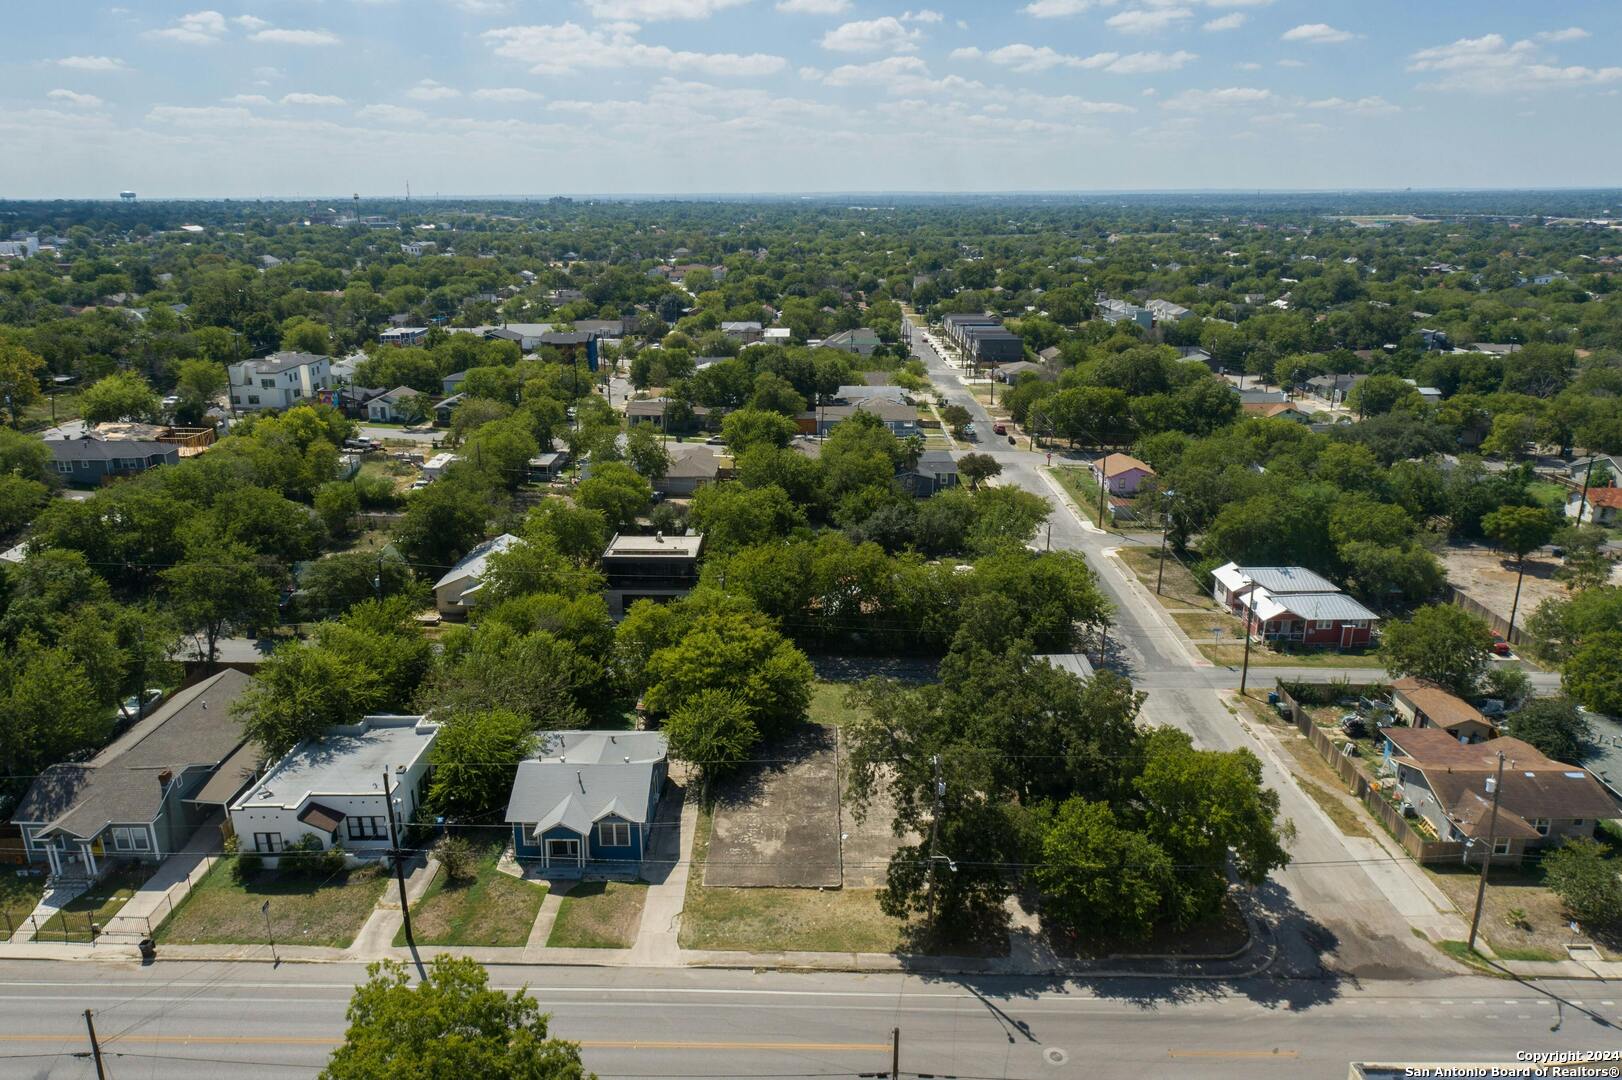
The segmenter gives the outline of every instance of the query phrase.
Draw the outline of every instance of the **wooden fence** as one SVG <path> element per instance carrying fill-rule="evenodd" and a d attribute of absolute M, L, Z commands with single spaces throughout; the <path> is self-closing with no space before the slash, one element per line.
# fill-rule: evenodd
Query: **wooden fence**
<path fill-rule="evenodd" d="M 1418 831 L 1374 785 L 1352 756 L 1345 753 L 1312 719 L 1310 713 L 1295 700 L 1281 682 L 1276 689 L 1292 722 L 1346 786 L 1347 792 L 1359 799 L 1374 817 L 1379 820 L 1408 854 L 1420 862 L 1435 862 L 1461 858 L 1465 848 L 1464 843 L 1435 840 Z M 1348 692 L 1366 691 L 1373 687 L 1348 687 Z"/>
<path fill-rule="evenodd" d="M 1449 601 L 1484 620 L 1491 629 L 1511 643 L 1517 645 L 1525 644 L 1529 639 L 1524 629 L 1524 616 L 1529 614 L 1528 605 L 1524 605 L 1517 617 L 1520 623 L 1510 632 L 1508 620 L 1460 591 L 1456 586 L 1448 585 Z"/>

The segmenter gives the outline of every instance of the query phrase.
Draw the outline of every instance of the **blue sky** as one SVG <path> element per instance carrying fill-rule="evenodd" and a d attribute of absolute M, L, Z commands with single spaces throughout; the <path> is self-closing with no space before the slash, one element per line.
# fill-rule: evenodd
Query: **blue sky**
<path fill-rule="evenodd" d="M 1601 0 L 1546 4 L 1495 0 L 984 0 L 916 0 L 913 8 L 865 0 L 137 0 L 115 5 L 17 0 L 7 6 L 8 59 L 0 85 L 0 197 L 106 196 L 126 187 L 156 197 L 369 194 L 488 194 L 1416 187 L 1611 186 L 1622 182 L 1622 3 Z"/>

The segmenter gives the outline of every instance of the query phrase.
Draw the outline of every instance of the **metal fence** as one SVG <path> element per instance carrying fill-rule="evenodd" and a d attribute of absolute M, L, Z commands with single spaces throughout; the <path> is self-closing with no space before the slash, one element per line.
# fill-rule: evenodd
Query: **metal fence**
<path fill-rule="evenodd" d="M 120 911 L 98 920 L 95 910 L 73 910 L 73 900 L 62 909 L 48 916 L 29 915 L 17 920 L 0 911 L 0 941 L 11 941 L 21 932 L 29 932 L 30 940 L 45 942 L 96 943 L 105 941 L 127 943 L 153 935 L 202 878 L 208 874 L 218 859 L 212 855 L 204 859 L 187 874 L 186 878 L 171 885 L 148 914 L 126 914 Z"/>

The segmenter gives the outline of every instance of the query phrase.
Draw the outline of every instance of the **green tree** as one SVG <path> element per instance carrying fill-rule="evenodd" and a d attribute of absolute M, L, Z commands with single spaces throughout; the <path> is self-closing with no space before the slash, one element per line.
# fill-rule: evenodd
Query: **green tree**
<path fill-rule="evenodd" d="M 417 701 L 419 709 L 443 709 L 451 713 L 508 710 L 523 716 L 533 730 L 561 730 L 585 726 L 589 720 L 587 706 L 602 714 L 615 705 L 605 692 L 607 657 L 585 655 L 570 642 L 547 630 L 524 633 L 500 622 L 473 628 L 460 628 L 445 637 L 443 651 L 433 671 L 418 692 Z"/>
<path fill-rule="evenodd" d="M 1440 604 L 1420 608 L 1408 620 L 1392 622 L 1385 627 L 1379 652 L 1388 671 L 1395 676 L 1413 676 L 1432 683 L 1460 696 L 1472 696 L 1488 664 L 1494 639 L 1487 625 L 1479 618 L 1454 605 Z"/>
<path fill-rule="evenodd" d="M 44 360 L 40 356 L 13 342 L 0 340 L 0 404 L 6 404 L 9 410 L 11 422 L 14 427 L 20 423 L 23 411 L 42 397 L 40 378 L 45 368 Z"/>
<path fill-rule="evenodd" d="M 813 671 L 807 658 L 775 630 L 763 625 L 759 617 L 729 614 L 700 616 L 678 641 L 652 654 L 647 663 L 646 679 L 649 684 L 643 703 L 654 714 L 673 715 L 704 690 L 728 691 L 743 703 L 751 720 L 763 735 L 776 735 L 804 718 L 808 710 Z"/>
<path fill-rule="evenodd" d="M 112 715 L 98 699 L 95 689 L 69 648 L 46 648 L 30 637 L 14 648 L 0 649 L 0 767 L 10 777 L 36 776 L 46 767 L 100 747 L 111 734 Z"/>
<path fill-rule="evenodd" d="M 1529 743 L 1541 753 L 1554 760 L 1569 763 L 1578 763 L 1583 759 L 1585 743 L 1592 737 L 1589 726 L 1573 700 L 1563 696 L 1535 698 L 1527 702 L 1507 718 L 1510 731 L 1517 738 Z"/>
<path fill-rule="evenodd" d="M 455 820 L 478 820 L 504 809 L 520 762 L 534 751 L 537 739 L 528 719 L 504 708 L 476 711 L 458 711 L 445 716 L 429 756 L 433 771 L 427 797 L 428 805 L 437 813 Z"/>
<path fill-rule="evenodd" d="M 354 485 L 347 481 L 330 481 L 317 488 L 314 499 L 314 508 L 322 523 L 333 537 L 346 537 L 352 534 L 356 517 L 361 509 L 359 495 Z"/>
<path fill-rule="evenodd" d="M 968 409 L 958 404 L 949 404 L 940 410 L 941 419 L 955 436 L 962 437 L 966 426 L 972 422 L 972 415 Z"/>
<path fill-rule="evenodd" d="M 460 482 L 454 477 L 447 477 L 413 493 L 409 498 L 404 516 L 395 533 L 396 546 L 409 562 L 422 570 L 425 576 L 437 578 L 483 539 L 486 521 L 491 508 L 487 495 L 471 485 Z"/>
<path fill-rule="evenodd" d="M 196 425 L 202 423 L 208 410 L 228 385 L 227 371 L 224 365 L 215 360 L 203 359 L 187 359 L 180 361 L 176 367 L 175 393 L 180 399 L 175 411 L 177 419 L 183 423 Z"/>
<path fill-rule="evenodd" d="M 415 608 L 427 602 L 426 589 L 398 553 L 390 548 L 377 553 L 361 551 L 335 553 L 309 563 L 302 571 L 299 581 L 299 604 L 302 615 L 320 617 L 341 614 L 356 604 L 372 599 L 402 596 Z"/>
<path fill-rule="evenodd" d="M 1516 556 L 1517 572 L 1517 583 L 1508 626 L 1514 627 L 1523 578 L 1525 556 L 1547 544 L 1561 525 L 1554 512 L 1541 507 L 1505 506 L 1486 514 L 1481 521 L 1483 533 L 1499 548 Z"/>
<path fill-rule="evenodd" d="M 1562 684 L 1566 692 L 1587 708 L 1608 715 L 1622 714 L 1622 667 L 1617 664 L 1617 657 L 1622 655 L 1622 632 L 1608 631 L 1587 637 L 1562 665 Z"/>
<path fill-rule="evenodd" d="M 79 402 L 82 418 L 89 424 L 119 421 L 154 421 L 161 413 L 161 403 L 158 396 L 140 375 L 126 372 L 117 372 L 102 379 L 86 388 L 80 396 Z"/>
<path fill-rule="evenodd" d="M 48 480 L 53 455 L 40 438 L 0 428 L 0 475 L 7 475 L 33 481 L 44 482 Z"/>
<path fill-rule="evenodd" d="M 805 524 L 803 515 L 782 490 L 774 486 L 750 489 L 735 482 L 702 485 L 693 495 L 690 514 L 692 526 L 704 535 L 706 550 L 716 553 L 728 553 L 783 537 Z"/>
<path fill-rule="evenodd" d="M 377 676 L 380 693 L 377 708 L 392 712 L 402 711 L 431 666 L 435 655 L 432 643 L 422 636 L 413 619 L 414 606 L 408 597 L 397 596 L 386 599 L 361 601 L 336 621 L 323 622 L 316 627 L 314 637 L 318 644 L 345 662 L 362 666 Z"/>
<path fill-rule="evenodd" d="M 1169 856 L 1151 838 L 1119 824 L 1109 804 L 1078 798 L 1066 799 L 1047 828 L 1041 842 L 1041 860 L 1033 875 L 1043 895 L 1043 912 L 1076 935 L 1096 939 L 1140 940 L 1150 935 L 1163 916 L 1163 909 L 1177 889 L 1178 876 Z"/>
<path fill-rule="evenodd" d="M 1346 397 L 1346 407 L 1358 413 L 1359 418 L 1380 416 L 1399 408 L 1412 411 L 1423 407 L 1423 400 L 1414 386 L 1396 375 L 1370 375 L 1352 387 Z"/>
<path fill-rule="evenodd" d="M 663 725 L 672 756 L 697 767 L 706 780 L 718 779 L 735 771 L 744 764 L 759 740 L 760 733 L 745 702 L 731 692 L 711 689 L 695 692 L 672 712 Z"/>
<path fill-rule="evenodd" d="M 343 659 L 335 652 L 312 644 L 290 643 L 277 648 L 256 671 L 248 687 L 232 708 L 242 722 L 245 736 L 260 744 L 273 759 L 330 727 L 353 724 L 375 709 L 387 694 L 377 674 L 362 664 Z"/>
<path fill-rule="evenodd" d="M 648 481 L 622 461 L 593 462 L 590 476 L 579 484 L 576 491 L 576 501 L 579 506 L 601 513 L 609 526 L 617 532 L 624 531 L 634 525 L 638 514 L 652 501 L 652 488 Z"/>
<path fill-rule="evenodd" d="M 745 408 L 729 413 L 722 422 L 722 435 L 733 456 L 740 456 L 756 446 L 787 447 L 799 430 L 792 418 L 773 411 Z"/>
<path fill-rule="evenodd" d="M 180 627 L 201 637 L 202 655 L 210 664 L 216 659 L 218 640 L 229 631 L 248 631 L 276 624 L 280 594 L 279 571 L 244 545 L 224 541 L 189 549 L 185 560 L 159 574 Z"/>
<path fill-rule="evenodd" d="M 393 1080 L 400 1077 L 500 1077 L 518 1080 L 585 1080 L 590 1076 L 581 1065 L 578 1045 L 549 1037 L 548 1017 L 523 989 L 510 993 L 489 988 L 486 970 L 472 959 L 441 955 L 431 961 L 427 980 L 413 987 L 406 966 L 394 960 L 375 963 L 368 968 L 368 982 L 356 989 L 347 1012 L 349 1023 L 344 1044 L 335 1051 L 321 1075 L 324 1080 Z"/>
<path fill-rule="evenodd" d="M 968 453 L 958 459 L 957 466 L 960 477 L 973 489 L 978 489 L 983 482 L 1001 474 L 1002 466 L 995 458 L 988 454 L 978 453 Z"/>
<path fill-rule="evenodd" d="M 1570 839 L 1543 859 L 1544 882 L 1561 900 L 1569 914 L 1591 929 L 1612 927 L 1622 921 L 1622 880 L 1604 845 L 1590 838 Z"/>
<path fill-rule="evenodd" d="M 626 458 L 635 472 L 652 483 L 661 479 L 667 474 L 671 464 L 671 459 L 663 444 L 650 425 L 639 424 L 632 426 L 626 437 Z"/>
<path fill-rule="evenodd" d="M 528 514 L 523 531 L 525 537 L 535 541 L 549 540 L 558 552 L 580 564 L 596 564 L 610 539 L 608 522 L 601 511 L 573 505 L 563 497 L 546 498 Z"/>

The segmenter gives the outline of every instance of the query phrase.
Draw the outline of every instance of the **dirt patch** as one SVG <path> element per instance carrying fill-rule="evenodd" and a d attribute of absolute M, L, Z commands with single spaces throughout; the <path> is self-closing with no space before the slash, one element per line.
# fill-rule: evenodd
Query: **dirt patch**
<path fill-rule="evenodd" d="M 1439 553 L 1450 583 L 1467 596 L 1507 620 L 1514 604 L 1517 570 L 1514 558 L 1479 545 L 1449 545 Z M 1566 597 L 1566 590 L 1554 576 L 1560 561 L 1545 555 L 1531 555 L 1525 561 L 1525 573 L 1516 620 L 1518 626 L 1544 599 Z"/>
<path fill-rule="evenodd" d="M 1536 871 L 1507 867 L 1494 867 L 1489 875 L 1480 929 L 1489 946 L 1503 960 L 1565 960 L 1567 943 L 1594 942 L 1591 936 L 1571 932 L 1561 901 L 1542 882 Z M 1427 875 L 1449 898 L 1466 919 L 1473 910 L 1479 879 L 1479 866 L 1435 865 L 1425 867 Z M 1617 952 L 1609 943 L 1594 943 L 1606 960 L 1617 959 Z"/>
<path fill-rule="evenodd" d="M 727 783 L 716 795 L 713 832 L 703 878 L 705 886 L 834 888 L 843 883 L 840 868 L 840 818 L 835 729 L 806 724 L 782 740 L 767 745 L 761 757 L 771 760 L 756 771 Z"/>

